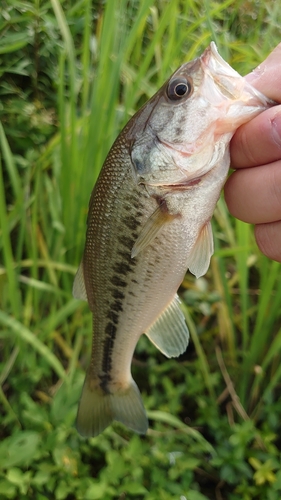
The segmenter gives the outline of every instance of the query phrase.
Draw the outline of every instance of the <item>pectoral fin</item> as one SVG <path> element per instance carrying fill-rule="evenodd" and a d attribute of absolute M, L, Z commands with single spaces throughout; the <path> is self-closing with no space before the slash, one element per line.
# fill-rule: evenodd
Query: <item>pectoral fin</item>
<path fill-rule="evenodd" d="M 191 273 L 192 273 L 198 278 L 206 273 L 209 267 L 211 257 L 214 251 L 214 247 L 212 229 L 210 220 L 203 227 L 195 244 L 192 250 L 189 258 L 188 267 Z"/>
<path fill-rule="evenodd" d="M 153 213 L 146 222 L 139 235 L 132 249 L 131 256 L 133 258 L 135 257 L 150 244 L 165 224 L 169 223 L 175 219 L 178 216 L 169 214 L 165 201 L 163 201 Z"/>
<path fill-rule="evenodd" d="M 86 301 L 88 300 L 86 290 L 84 278 L 83 265 L 83 261 L 81 261 L 81 262 L 78 269 L 74 279 L 73 287 L 72 292 L 74 298 Z"/>
<path fill-rule="evenodd" d="M 189 340 L 189 333 L 184 316 L 179 306 L 180 302 L 179 298 L 177 294 L 173 300 L 157 319 L 155 322 L 146 333 L 147 336 L 150 340 L 163 354 L 169 358 L 172 357 L 177 357 L 186 350 Z"/>

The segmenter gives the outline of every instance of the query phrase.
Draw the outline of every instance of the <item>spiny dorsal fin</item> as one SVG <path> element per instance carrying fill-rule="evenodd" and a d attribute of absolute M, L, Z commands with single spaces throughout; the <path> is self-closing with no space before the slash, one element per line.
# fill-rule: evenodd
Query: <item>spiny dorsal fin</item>
<path fill-rule="evenodd" d="M 176 357 L 185 352 L 189 341 L 189 333 L 184 316 L 179 306 L 180 302 L 179 297 L 176 295 L 173 300 L 157 319 L 147 332 L 145 332 L 147 336 L 150 340 L 163 354 L 169 358 L 172 357 Z"/>
<path fill-rule="evenodd" d="M 145 224 L 140 233 L 133 247 L 131 254 L 132 258 L 136 257 L 144 248 L 151 243 L 165 224 L 169 223 L 175 219 L 179 215 L 172 215 L 168 212 L 165 200 L 162 202 L 148 219 Z"/>
<path fill-rule="evenodd" d="M 81 261 L 81 262 L 78 269 L 74 279 L 73 287 L 72 292 L 74 298 L 86 301 L 88 300 L 86 290 L 84 278 L 83 267 L 83 261 Z"/>
<path fill-rule="evenodd" d="M 206 273 L 209 267 L 211 257 L 214 252 L 214 247 L 212 229 L 210 220 L 203 227 L 195 244 L 190 254 L 188 264 L 189 271 L 195 275 L 197 279 L 198 278 Z"/>

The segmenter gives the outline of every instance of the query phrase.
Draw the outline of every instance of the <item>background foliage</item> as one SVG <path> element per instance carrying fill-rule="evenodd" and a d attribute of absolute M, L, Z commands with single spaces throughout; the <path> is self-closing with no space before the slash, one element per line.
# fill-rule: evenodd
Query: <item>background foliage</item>
<path fill-rule="evenodd" d="M 281 289 L 279 264 L 269 261 L 257 251 L 251 227 L 231 219 L 221 198 L 216 210 L 214 223 L 216 251 L 206 277 L 196 280 L 188 274 L 180 289 L 193 343 L 178 360 L 166 360 L 144 337 L 138 343 L 132 370 L 144 397 L 151 425 L 147 436 L 142 438 L 115 424 L 96 439 L 82 440 L 74 428 L 75 415 L 91 344 L 91 318 L 87 306 L 71 297 L 72 281 L 82 253 L 89 196 L 106 154 L 121 128 L 139 106 L 152 95 L 176 67 L 200 54 L 211 39 L 216 40 L 221 54 L 243 75 L 262 61 L 279 41 L 280 11 L 278 3 L 232 0 L 202 3 L 195 0 L 120 0 L 112 1 L 68 0 L 2 0 L 0 10 L 0 300 L 1 391 L 0 496 L 12 499 L 146 499 L 150 500 L 259 499 L 278 500 L 281 492 L 280 317 Z"/>

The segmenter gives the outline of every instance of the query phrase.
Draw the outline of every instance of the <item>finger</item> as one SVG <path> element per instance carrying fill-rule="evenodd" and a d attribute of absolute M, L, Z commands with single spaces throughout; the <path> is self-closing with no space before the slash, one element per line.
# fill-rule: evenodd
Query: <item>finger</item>
<path fill-rule="evenodd" d="M 225 186 L 225 200 L 232 215 L 243 221 L 254 224 L 267 223 L 281 220 L 281 160 L 270 164 L 261 166 L 238 170 L 231 175 L 228 179 Z"/>
<path fill-rule="evenodd" d="M 281 131 L 280 118 L 280 107 L 275 107 L 268 110 L 238 129 L 231 142 L 231 155 L 233 168 L 239 168 L 247 166 L 258 165 L 275 161 L 278 157 L 278 152 L 279 148 Z M 281 77 L 281 44 L 279 44 L 263 62 L 249 74 L 245 77 L 247 81 L 270 98 L 277 102 L 281 102 L 281 89 L 280 85 Z"/>
<path fill-rule="evenodd" d="M 230 145 L 231 161 L 232 168 L 239 168 L 255 166 L 271 163 L 281 158 L 281 106 L 277 106 L 267 110 L 256 117 L 247 124 L 239 128 L 233 138 Z"/>
<path fill-rule="evenodd" d="M 263 254 L 271 259 L 276 261 L 281 262 L 281 221 L 276 221 L 276 222 L 265 224 L 260 224 L 255 227 L 255 236 L 258 246 Z"/>
<path fill-rule="evenodd" d="M 280 87 L 281 71 L 281 42 L 269 55 L 261 64 L 245 77 L 249 83 L 270 98 L 277 102 L 281 102 L 281 91 Z"/>

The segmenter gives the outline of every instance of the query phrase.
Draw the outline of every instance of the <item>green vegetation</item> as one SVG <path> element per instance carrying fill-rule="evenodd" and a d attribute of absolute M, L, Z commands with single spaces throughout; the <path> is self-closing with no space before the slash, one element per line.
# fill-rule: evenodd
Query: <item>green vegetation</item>
<path fill-rule="evenodd" d="M 193 342 L 179 360 L 167 360 L 143 337 L 138 344 L 133 365 L 134 376 L 141 390 L 151 423 L 147 437 L 140 437 L 115 424 L 97 438 L 84 441 L 78 436 L 74 427 L 75 414 L 91 347 L 91 317 L 87 305 L 73 299 L 71 293 L 73 278 L 82 254 L 89 196 L 106 154 L 121 128 L 136 109 L 155 92 L 176 67 L 200 54 L 213 38 L 222 54 L 242 75 L 260 63 L 280 40 L 280 9 L 278 3 L 235 0 L 202 3 L 194 0 L 118 0 L 114 1 L 68 0 L 2 0 L 0 10 L 0 336 L 1 357 L 0 497 L 9 499 L 106 500 L 114 499 L 179 500 L 246 500 L 259 499 L 278 500 L 281 496 L 281 398 L 281 282 L 280 265 L 263 257 L 255 246 L 252 228 L 231 218 L 222 198 L 216 210 L 214 223 L 216 251 L 207 275 L 197 281 L 188 273 L 180 291 Z"/>

